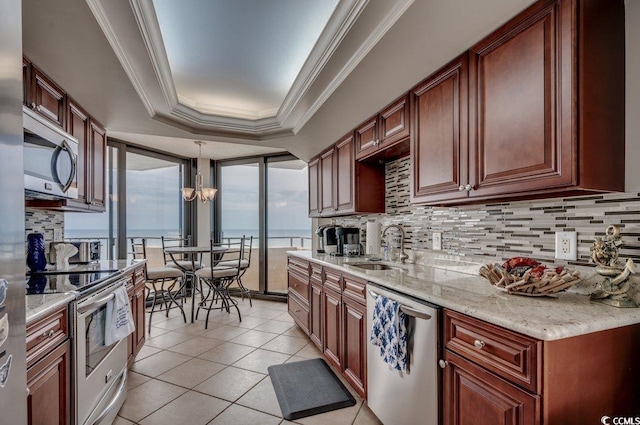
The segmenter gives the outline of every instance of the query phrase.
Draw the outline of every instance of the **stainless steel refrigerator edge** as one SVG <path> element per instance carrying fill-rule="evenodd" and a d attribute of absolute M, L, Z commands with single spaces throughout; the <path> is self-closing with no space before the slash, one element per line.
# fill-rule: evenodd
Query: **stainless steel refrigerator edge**
<path fill-rule="evenodd" d="M 0 320 L 7 314 L 9 325 L 9 335 L 0 348 L 0 369 L 11 356 L 10 370 L 0 370 L 0 384 L 4 381 L 4 375 L 8 372 L 4 386 L 0 388 L 0 424 L 27 424 L 25 316 L 25 230 L 23 169 L 22 88 L 22 7 L 21 0 L 0 0 L 0 257 L 0 279 L 5 279 L 8 283 L 5 300 L 0 309 Z"/>

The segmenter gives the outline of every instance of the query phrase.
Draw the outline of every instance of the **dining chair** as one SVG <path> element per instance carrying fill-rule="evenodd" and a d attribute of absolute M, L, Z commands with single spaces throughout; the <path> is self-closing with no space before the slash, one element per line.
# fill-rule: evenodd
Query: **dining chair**
<path fill-rule="evenodd" d="M 241 270 L 241 264 L 245 240 L 243 236 L 238 242 L 226 242 L 223 244 L 219 244 L 211 240 L 211 250 L 210 254 L 211 266 L 197 270 L 195 274 L 198 279 L 201 296 L 202 297 L 196 312 L 196 318 L 197 320 L 200 309 L 207 310 L 205 322 L 205 329 L 207 329 L 210 312 L 213 310 L 224 310 L 229 314 L 231 307 L 235 307 L 237 311 L 240 323 L 242 321 L 241 314 L 238 306 L 238 302 L 229 295 L 229 287 L 237 278 Z M 222 258 L 219 258 L 221 250 L 223 251 Z"/>
<path fill-rule="evenodd" d="M 245 295 L 249 298 L 250 306 L 252 306 L 252 300 L 251 293 L 250 289 L 245 287 L 242 281 L 242 277 L 250 267 L 251 261 L 252 246 L 253 240 L 253 236 L 250 236 L 247 243 L 246 235 L 242 237 L 245 238 L 245 242 L 240 263 L 240 272 L 236 280 L 238 288 L 232 288 L 231 291 L 234 289 L 241 294 L 243 301 L 245 296 Z M 233 260 L 228 260 L 218 262 L 219 266 L 225 265 L 226 266 L 233 266 Z M 227 263 L 229 261 L 232 263 Z"/>
<path fill-rule="evenodd" d="M 166 248 L 173 247 L 186 247 L 191 246 L 191 235 L 187 235 L 186 237 L 171 237 L 161 236 L 162 247 L 164 256 L 164 262 L 166 267 L 179 268 L 185 271 L 194 271 L 194 265 L 196 270 L 202 266 L 201 258 L 193 261 L 185 255 L 181 256 L 176 254 L 172 255 L 166 252 Z"/>
<path fill-rule="evenodd" d="M 164 311 L 167 318 L 172 308 L 179 308 L 185 322 L 187 322 L 185 313 L 183 307 L 183 302 L 185 294 L 185 276 L 183 271 L 177 268 L 167 267 L 168 266 L 149 268 L 145 263 L 145 281 L 146 295 L 145 300 L 146 310 L 149 314 L 148 327 L 149 334 L 151 330 L 152 318 L 154 313 Z M 133 259 L 147 259 L 147 243 L 146 238 L 139 238 L 131 237 L 131 244 Z"/>

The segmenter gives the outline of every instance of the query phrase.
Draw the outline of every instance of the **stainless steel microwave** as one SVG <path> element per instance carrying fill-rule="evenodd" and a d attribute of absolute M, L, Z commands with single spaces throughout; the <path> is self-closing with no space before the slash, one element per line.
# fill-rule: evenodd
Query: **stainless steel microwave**
<path fill-rule="evenodd" d="M 35 112 L 24 106 L 23 107 L 24 147 L 24 181 L 26 194 L 38 198 L 67 198 L 78 199 L 77 172 L 78 141 L 72 136 L 40 116 Z"/>

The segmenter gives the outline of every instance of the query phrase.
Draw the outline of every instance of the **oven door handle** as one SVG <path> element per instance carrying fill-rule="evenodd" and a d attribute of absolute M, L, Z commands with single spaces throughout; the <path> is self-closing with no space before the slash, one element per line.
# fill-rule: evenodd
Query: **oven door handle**
<path fill-rule="evenodd" d="M 78 313 L 81 314 L 98 308 L 106 304 L 115 298 L 115 295 L 116 294 L 112 293 L 86 306 L 82 306 L 78 308 Z"/>
<path fill-rule="evenodd" d="M 120 384 L 117 392 L 109 403 L 92 424 L 96 425 L 100 424 L 114 407 L 117 402 L 126 388 L 127 382 L 127 370 L 126 367 L 123 371 Z"/>

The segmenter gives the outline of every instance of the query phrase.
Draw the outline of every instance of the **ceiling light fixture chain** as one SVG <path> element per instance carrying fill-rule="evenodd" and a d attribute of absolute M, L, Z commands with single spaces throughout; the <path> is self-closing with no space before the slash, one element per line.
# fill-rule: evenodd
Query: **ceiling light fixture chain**
<path fill-rule="evenodd" d="M 198 199 L 204 203 L 213 200 L 217 191 L 215 188 L 203 187 L 203 177 L 200 171 L 199 163 L 198 162 L 197 172 L 195 180 L 195 188 L 186 187 L 182 189 L 182 196 L 185 201 L 191 201 Z M 199 146 L 199 152 L 198 159 L 200 159 L 202 155 L 202 145 L 206 143 L 202 141 L 195 141 L 193 142 Z"/>

